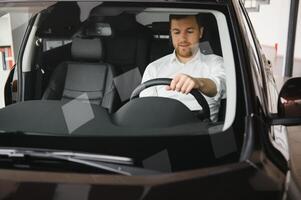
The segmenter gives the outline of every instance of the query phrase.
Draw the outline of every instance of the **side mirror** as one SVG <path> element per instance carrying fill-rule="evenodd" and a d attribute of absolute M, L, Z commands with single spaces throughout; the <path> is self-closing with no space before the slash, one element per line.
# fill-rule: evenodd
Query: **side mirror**
<path fill-rule="evenodd" d="M 301 77 L 297 77 L 299 78 L 293 78 L 288 80 L 283 86 L 280 92 L 278 100 L 278 113 L 279 117 L 301 117 Z"/>
<path fill-rule="evenodd" d="M 272 117 L 272 124 L 275 125 L 284 125 L 288 126 L 293 125 L 301 125 L 301 77 L 295 77 L 297 78 L 292 78 L 286 81 L 281 90 L 279 94 L 278 101 L 278 113 Z"/>

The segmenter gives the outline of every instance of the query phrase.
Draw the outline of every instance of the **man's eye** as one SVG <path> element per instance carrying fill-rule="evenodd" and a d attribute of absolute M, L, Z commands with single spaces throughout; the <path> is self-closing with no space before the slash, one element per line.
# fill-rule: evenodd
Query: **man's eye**
<path fill-rule="evenodd" d="M 190 30 L 186 31 L 190 34 L 195 32 L 193 30 Z"/>
<path fill-rule="evenodd" d="M 173 34 L 177 35 L 181 32 L 176 31 L 174 31 Z"/>

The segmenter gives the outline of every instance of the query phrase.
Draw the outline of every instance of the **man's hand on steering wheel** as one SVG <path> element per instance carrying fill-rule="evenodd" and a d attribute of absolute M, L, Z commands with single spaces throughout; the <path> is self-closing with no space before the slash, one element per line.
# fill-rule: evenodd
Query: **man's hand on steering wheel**
<path fill-rule="evenodd" d="M 204 86 L 199 86 L 197 81 L 192 77 L 188 75 L 184 74 L 177 74 L 172 80 L 170 85 L 166 87 L 167 90 L 171 90 L 187 94 L 193 89 L 199 89 Z"/>
<path fill-rule="evenodd" d="M 166 87 L 167 90 L 171 90 L 184 93 L 184 94 L 188 94 L 193 89 L 199 90 L 200 91 L 207 96 L 212 97 L 216 95 L 217 93 L 217 89 L 215 84 L 211 79 L 205 78 L 195 78 L 185 74 L 179 73 L 181 74 L 177 74 L 172 80 L 170 85 Z"/>

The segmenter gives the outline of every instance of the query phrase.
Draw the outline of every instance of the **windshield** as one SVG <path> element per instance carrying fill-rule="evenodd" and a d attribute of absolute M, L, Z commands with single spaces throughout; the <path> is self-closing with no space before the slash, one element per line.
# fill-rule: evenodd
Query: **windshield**
<path fill-rule="evenodd" d="M 69 2 L 35 3 L 1 4 L 0 11 L 0 68 L 1 77 L 0 114 L 0 130 L 6 138 L 15 137 L 17 142 L 9 144 L 2 140 L 4 146 L 15 146 L 89 152 L 128 157 L 137 160 L 138 165 L 161 171 L 173 171 L 214 165 L 222 160 L 233 161 L 237 159 L 235 141 L 232 128 L 236 112 L 236 75 L 232 45 L 231 32 L 227 22 L 227 13 L 222 6 L 199 5 L 199 7 L 175 6 L 171 4 L 127 4 L 120 4 L 112 2 Z M 223 142 L 227 143 L 227 150 L 219 148 Z M 232 135 L 225 139 L 221 134 Z M 183 149 L 179 151 L 177 147 L 180 143 Z M 155 168 L 160 162 L 160 169 Z M 205 151 L 201 153 L 200 145 Z M 180 164 L 175 167 L 174 162 Z"/>

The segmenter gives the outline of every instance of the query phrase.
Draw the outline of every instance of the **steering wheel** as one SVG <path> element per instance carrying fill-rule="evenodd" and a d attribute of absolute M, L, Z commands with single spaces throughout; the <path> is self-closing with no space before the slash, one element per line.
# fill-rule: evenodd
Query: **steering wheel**
<path fill-rule="evenodd" d="M 158 79 L 153 79 L 145 82 L 136 87 L 134 91 L 132 93 L 130 99 L 131 100 L 138 97 L 141 92 L 145 89 L 153 86 L 162 85 L 170 85 L 172 79 L 168 78 L 156 78 Z M 205 119 L 209 119 L 210 121 L 210 111 L 208 103 L 203 95 L 196 89 L 192 89 L 190 92 L 190 93 L 197 101 L 202 108 L 203 109 L 199 111 L 198 116 L 200 118 Z"/>

